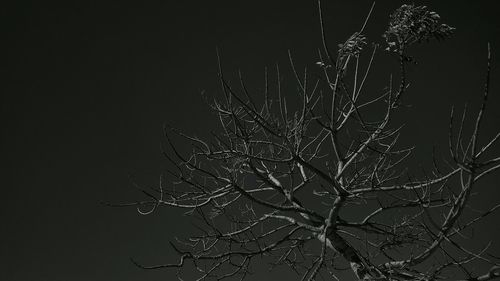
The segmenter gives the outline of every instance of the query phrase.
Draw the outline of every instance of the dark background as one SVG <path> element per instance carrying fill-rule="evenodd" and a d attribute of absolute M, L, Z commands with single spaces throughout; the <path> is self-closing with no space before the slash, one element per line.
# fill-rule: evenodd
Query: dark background
<path fill-rule="evenodd" d="M 162 124 L 166 122 L 191 133 L 205 134 L 214 123 L 200 95 L 202 90 L 214 96 L 218 89 L 215 48 L 220 47 L 226 72 L 235 73 L 240 68 L 255 90 L 262 88 L 264 66 L 273 67 L 276 62 L 287 68 L 287 49 L 292 51 L 300 68 L 307 66 L 313 68 L 320 42 L 317 7 L 315 1 L 255 1 L 115 1 L 15 2 L 1 8 L 2 50 L 1 117 L 1 205 L 0 280 L 173 280 L 175 275 L 173 270 L 144 271 L 132 266 L 128 257 L 134 257 L 145 263 L 173 262 L 175 258 L 167 243 L 175 236 L 182 236 L 189 227 L 188 219 L 173 210 L 163 209 L 151 216 L 141 216 L 133 209 L 116 209 L 103 206 L 100 202 L 124 202 L 142 198 L 140 193 L 131 187 L 131 179 L 145 185 L 156 184 L 165 162 L 161 157 Z M 433 143 L 446 150 L 449 109 L 453 104 L 459 108 L 467 101 L 475 113 L 483 90 L 487 41 L 491 42 L 493 53 L 492 91 L 484 130 L 485 136 L 491 136 L 500 128 L 498 68 L 500 49 L 500 21 L 494 1 L 415 1 L 416 5 L 426 4 L 441 15 L 443 21 L 458 29 L 450 40 L 422 45 L 412 51 L 420 64 L 410 69 L 411 89 L 405 102 L 413 106 L 406 109 L 410 115 L 403 140 L 409 145 L 417 144 L 416 162 L 427 164 Z M 330 45 L 335 47 L 360 27 L 372 1 L 325 1 L 324 13 Z M 380 35 L 386 27 L 389 13 L 404 3 L 399 1 L 378 1 L 367 29 L 369 39 L 382 43 Z M 480 207 L 487 208 L 500 199 L 497 173 L 482 183 Z M 386 78 L 397 70 L 388 55 L 380 51 L 375 60 L 374 75 Z M 500 238 L 499 219 L 489 219 L 481 229 L 484 239 Z M 264 271 L 249 280 L 277 279 Z"/>

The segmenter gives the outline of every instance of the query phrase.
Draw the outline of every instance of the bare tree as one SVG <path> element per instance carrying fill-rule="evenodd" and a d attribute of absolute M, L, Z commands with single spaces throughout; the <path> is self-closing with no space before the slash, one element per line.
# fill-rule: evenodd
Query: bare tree
<path fill-rule="evenodd" d="M 394 78 L 389 75 L 386 89 L 378 93 L 365 85 L 378 45 L 369 48 L 370 57 L 363 65 L 360 55 L 368 45 L 364 33 L 373 5 L 361 29 L 340 45 L 334 56 L 325 38 L 321 7 L 318 1 L 323 45 L 317 65 L 321 77 L 298 72 L 290 53 L 289 57 L 298 93 L 284 93 L 279 68 L 265 73 L 265 89 L 260 98 L 252 97 L 240 73 L 237 88 L 230 84 L 219 65 L 223 98 L 208 101 L 221 126 L 209 139 L 194 137 L 172 128 L 165 128 L 169 148 L 165 155 L 175 169 L 167 172 L 174 180 L 167 185 L 164 178 L 158 189 L 142 189 L 148 198 L 143 201 L 119 206 L 136 206 L 140 214 L 148 214 L 163 206 L 185 209 L 187 215 L 197 223 L 199 231 L 186 239 L 171 243 L 173 250 L 179 254 L 179 260 L 173 263 L 153 266 L 137 265 L 144 268 L 182 268 L 195 266 L 199 275 L 197 280 L 235 278 L 245 279 L 253 261 L 263 258 L 275 265 L 286 265 L 304 280 L 313 280 L 320 276 L 338 280 L 337 272 L 347 265 L 359 280 L 434 280 L 451 278 L 449 274 L 461 274 L 463 280 L 489 280 L 500 276 L 499 258 L 487 253 L 488 247 L 478 251 L 469 249 L 461 240 L 467 232 L 500 207 L 495 205 L 479 215 L 467 214 L 467 207 L 478 181 L 500 168 L 500 157 L 489 155 L 492 147 L 500 137 L 500 133 L 488 140 L 482 138 L 481 130 L 489 89 L 491 55 L 488 45 L 486 77 L 481 106 L 477 115 L 472 118 L 464 111 L 456 120 L 452 109 L 449 127 L 449 156 L 439 160 L 432 154 L 434 166 L 412 173 L 404 166 L 413 149 L 398 145 L 401 123 L 393 118 L 402 107 L 409 84 L 406 68 L 414 61 L 407 53 L 409 46 L 433 39 L 443 39 L 451 35 L 453 28 L 440 22 L 440 16 L 423 6 L 403 5 L 391 15 L 388 29 L 384 35 L 387 45 L 385 49 L 399 60 L 399 74 Z M 173 138 L 174 134 L 190 143 L 191 151 L 186 154 Z M 475 263 L 486 265 L 490 272 L 473 273 L 470 266 Z M 351 212 L 362 214 L 358 220 L 345 215 Z M 466 125 L 471 118 L 474 122 L 471 129 Z"/>

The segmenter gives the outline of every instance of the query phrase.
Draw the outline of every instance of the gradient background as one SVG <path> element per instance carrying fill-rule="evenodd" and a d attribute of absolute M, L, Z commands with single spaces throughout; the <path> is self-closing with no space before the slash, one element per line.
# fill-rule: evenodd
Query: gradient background
<path fill-rule="evenodd" d="M 287 50 L 291 48 L 300 69 L 305 66 L 314 67 L 320 42 L 317 7 L 315 1 L 223 1 L 79 1 L 39 1 L 2 4 L 1 13 L 3 46 L 1 96 L 1 205 L 0 280 L 174 280 L 174 270 L 146 271 L 134 267 L 128 259 L 134 257 L 145 263 L 171 262 L 175 260 L 167 242 L 175 236 L 183 236 L 190 223 L 175 210 L 165 209 L 146 217 L 138 215 L 133 208 L 115 209 L 100 205 L 100 201 L 119 202 L 141 199 L 141 194 L 132 188 L 130 177 L 143 185 L 156 184 L 165 162 L 160 153 L 162 123 L 166 122 L 191 133 L 202 135 L 214 124 L 200 96 L 202 89 L 212 96 L 218 89 L 215 48 L 220 46 L 226 71 L 233 74 L 240 68 L 255 90 L 263 86 L 263 66 L 272 67 L 276 62 L 287 68 Z M 500 42 L 500 19 L 494 1 L 414 1 L 418 5 L 425 4 L 440 14 L 444 22 L 458 29 L 450 40 L 423 45 L 413 50 L 419 64 L 410 70 L 411 89 L 405 102 L 412 105 L 408 110 L 411 115 L 402 143 L 417 144 L 416 163 L 429 163 L 431 147 L 436 144 L 446 151 L 448 116 L 452 103 L 460 108 L 467 101 L 472 107 L 478 104 L 483 89 L 487 41 L 491 42 L 494 55 L 491 96 L 483 132 L 490 137 L 500 128 L 499 66 Z M 372 1 L 324 1 L 324 15 L 330 45 L 335 47 L 360 27 Z M 382 43 L 380 35 L 386 28 L 389 13 L 404 3 L 399 1 L 378 1 L 367 29 L 368 38 Z M 484 196 L 479 200 L 484 208 L 500 200 L 500 172 L 483 182 Z M 396 72 L 394 61 L 381 51 L 375 61 L 374 72 L 386 79 L 391 71 Z M 482 226 L 484 239 L 500 237 L 498 216 Z M 248 280 L 276 280 L 278 273 L 268 274 L 264 271 Z"/>

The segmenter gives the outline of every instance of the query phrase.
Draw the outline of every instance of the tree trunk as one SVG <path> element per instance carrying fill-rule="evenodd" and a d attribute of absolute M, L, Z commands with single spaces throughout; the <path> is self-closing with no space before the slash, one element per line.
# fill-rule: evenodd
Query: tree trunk
<path fill-rule="evenodd" d="M 367 261 L 342 237 L 335 231 L 331 231 L 326 235 L 327 239 L 326 243 L 327 247 L 328 247 L 342 255 L 350 264 L 350 266 L 355 274 L 359 280 L 377 280 L 380 276 L 378 273 L 374 272 Z M 317 238 L 324 243 L 324 235 L 321 235 Z"/>

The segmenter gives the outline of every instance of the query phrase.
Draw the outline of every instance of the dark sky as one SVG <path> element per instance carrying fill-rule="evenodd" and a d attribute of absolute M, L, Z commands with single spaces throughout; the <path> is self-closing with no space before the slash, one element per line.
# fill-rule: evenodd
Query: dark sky
<path fill-rule="evenodd" d="M 218 89 L 215 48 L 220 47 L 227 74 L 241 69 L 255 89 L 262 88 L 264 67 L 279 63 L 286 69 L 288 48 L 295 55 L 299 67 L 314 67 L 320 45 L 317 7 L 314 1 L 223 1 L 60 1 L 14 1 L 1 9 L 3 52 L 1 94 L 2 203 L 1 207 L 0 280 L 173 280 L 174 271 L 142 271 L 128 261 L 131 256 L 150 263 L 175 261 L 167 242 L 183 234 L 188 224 L 175 210 L 163 209 L 150 216 L 139 216 L 134 209 L 117 209 L 101 206 L 100 201 L 116 202 L 140 199 L 142 195 L 132 188 L 130 177 L 142 184 L 156 184 L 165 162 L 161 157 L 162 124 L 166 122 L 191 133 L 203 134 L 213 123 L 200 95 L 202 89 L 215 96 Z M 460 107 L 466 102 L 476 107 L 483 90 L 487 41 L 491 42 L 493 52 L 492 93 L 484 129 L 486 138 L 500 128 L 500 110 L 498 59 L 500 52 L 500 21 L 494 1 L 449 1 L 416 1 L 439 13 L 445 22 L 457 28 L 454 37 L 444 42 L 433 42 L 413 49 L 419 64 L 410 70 L 411 91 L 405 103 L 412 104 L 404 141 L 417 145 L 420 153 L 415 161 L 428 161 L 431 144 L 437 144 L 446 149 L 448 115 L 452 104 Z M 372 1 L 324 1 L 327 33 L 332 46 L 342 42 L 360 27 Z M 390 12 L 403 3 L 399 1 L 378 1 L 368 27 L 369 39 L 380 42 Z M 387 78 L 395 63 L 381 51 L 376 58 L 374 76 Z M 490 201 L 483 201 L 485 206 L 500 201 L 497 172 L 484 187 Z M 498 219 L 489 222 L 488 236 L 500 235 Z"/>

